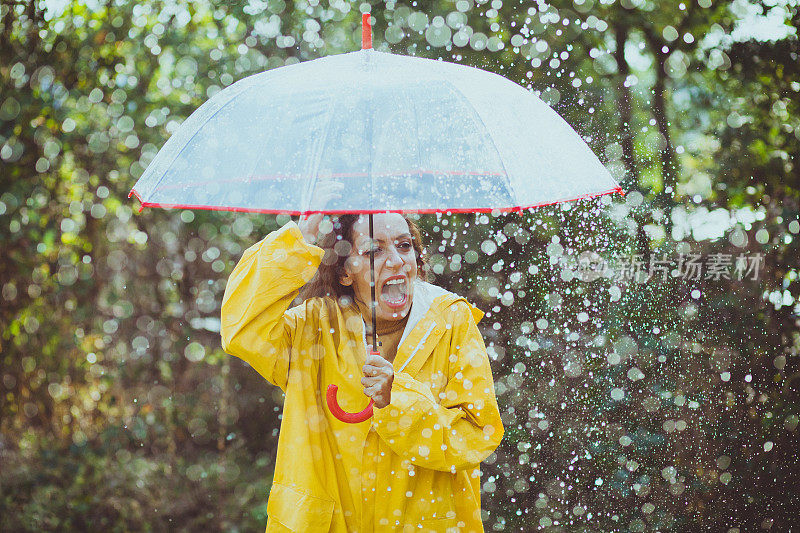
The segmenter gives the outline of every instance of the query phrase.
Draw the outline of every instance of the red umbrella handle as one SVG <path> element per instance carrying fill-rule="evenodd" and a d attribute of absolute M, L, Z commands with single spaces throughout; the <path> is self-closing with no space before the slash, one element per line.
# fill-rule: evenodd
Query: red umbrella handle
<path fill-rule="evenodd" d="M 368 406 L 362 411 L 354 413 L 349 413 L 345 411 L 338 405 L 337 396 L 338 386 L 334 384 L 330 384 L 327 389 L 326 397 L 329 410 L 337 419 L 347 423 L 358 423 L 368 420 L 373 414 L 373 408 L 374 400 L 370 399 Z"/>

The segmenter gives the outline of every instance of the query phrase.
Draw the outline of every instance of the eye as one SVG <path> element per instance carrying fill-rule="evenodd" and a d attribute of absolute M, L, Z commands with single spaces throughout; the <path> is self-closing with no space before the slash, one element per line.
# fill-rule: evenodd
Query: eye
<path fill-rule="evenodd" d="M 380 246 L 375 245 L 373 248 L 375 256 L 383 252 L 383 248 Z M 369 256 L 371 250 L 367 248 L 359 252 L 361 256 Z"/>
<path fill-rule="evenodd" d="M 405 251 L 412 249 L 412 244 L 407 241 L 403 241 L 397 244 L 398 249 Z"/>

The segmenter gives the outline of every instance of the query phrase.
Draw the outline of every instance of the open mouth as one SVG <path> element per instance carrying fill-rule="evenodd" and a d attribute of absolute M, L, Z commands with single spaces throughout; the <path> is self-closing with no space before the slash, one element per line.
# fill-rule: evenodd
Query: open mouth
<path fill-rule="evenodd" d="M 400 308 L 404 306 L 408 300 L 408 288 L 406 279 L 401 276 L 397 276 L 388 279 L 384 284 L 381 290 L 380 299 L 390 307 L 393 308 Z"/>

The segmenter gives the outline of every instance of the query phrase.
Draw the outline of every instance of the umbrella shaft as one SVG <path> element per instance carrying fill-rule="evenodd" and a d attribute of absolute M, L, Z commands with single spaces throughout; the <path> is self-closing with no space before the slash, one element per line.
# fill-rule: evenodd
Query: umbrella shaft
<path fill-rule="evenodd" d="M 377 352 L 378 348 L 376 334 L 376 316 L 377 306 L 375 290 L 376 283 L 375 282 L 374 246 L 373 219 L 373 214 L 369 213 L 370 255 L 371 287 L 371 303 L 372 339 L 372 350 Z"/>

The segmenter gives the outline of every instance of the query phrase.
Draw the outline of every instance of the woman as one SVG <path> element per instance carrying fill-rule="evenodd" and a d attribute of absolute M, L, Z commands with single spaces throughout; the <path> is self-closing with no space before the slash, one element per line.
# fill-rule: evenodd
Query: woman
<path fill-rule="evenodd" d="M 490 366 L 483 340 L 475 324 L 484 314 L 462 298 L 421 280 L 423 261 L 418 228 L 402 214 L 374 214 L 377 327 L 380 356 L 368 356 L 366 341 L 371 325 L 368 217 L 349 214 L 338 218 L 316 247 L 322 215 L 288 223 L 247 250 L 229 278 L 222 304 L 222 346 L 228 353 L 241 357 L 270 382 L 284 389 L 285 399 L 274 478 L 269 497 L 267 531 L 360 532 L 383 531 L 483 531 L 480 513 L 480 463 L 499 445 L 504 432 L 497 405 Z M 351 425 L 335 419 L 326 408 L 325 394 L 328 384 L 339 385 L 339 404 L 347 411 L 361 411 L 368 401 L 365 394 L 375 401 L 373 418 Z M 288 309 L 305 284 L 303 304 Z"/>

